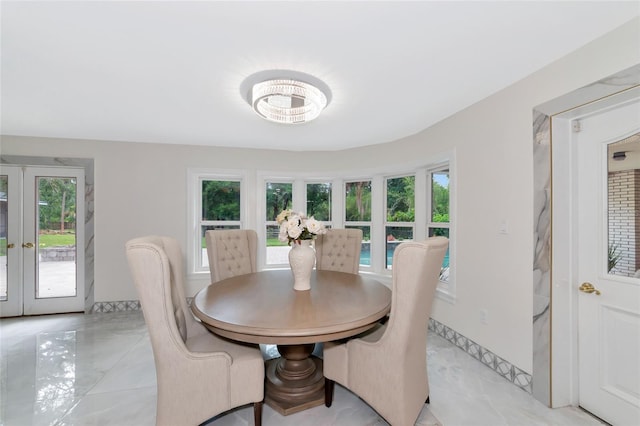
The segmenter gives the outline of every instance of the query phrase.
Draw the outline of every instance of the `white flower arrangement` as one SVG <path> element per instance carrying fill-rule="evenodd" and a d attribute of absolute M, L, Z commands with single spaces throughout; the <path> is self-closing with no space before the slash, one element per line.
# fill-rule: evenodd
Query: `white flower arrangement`
<path fill-rule="evenodd" d="M 307 218 L 304 213 L 295 212 L 291 210 L 284 210 L 277 216 L 276 221 L 280 227 L 278 239 L 282 242 L 287 242 L 289 246 L 293 242 L 300 243 L 301 240 L 309 240 L 314 239 L 316 235 L 322 234 L 326 233 L 326 229 L 323 223 L 312 217 Z"/>

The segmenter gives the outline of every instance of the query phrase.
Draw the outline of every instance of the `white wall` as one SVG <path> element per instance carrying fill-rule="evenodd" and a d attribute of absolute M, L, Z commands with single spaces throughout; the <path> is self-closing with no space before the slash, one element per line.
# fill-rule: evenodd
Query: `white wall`
<path fill-rule="evenodd" d="M 455 151 L 457 164 L 456 258 L 457 268 L 457 301 L 453 304 L 438 300 L 434 307 L 433 317 L 529 373 L 532 369 L 533 159 L 532 152 L 532 109 L 538 105 L 640 62 L 640 20 L 634 20 L 527 78 L 418 134 L 396 142 L 335 153 L 313 153 L 316 170 L 344 170 L 349 173 L 366 157 L 368 168 L 424 159 L 425 163 L 447 151 Z M 1 154 L 95 158 L 95 301 L 136 299 L 124 255 L 124 242 L 132 237 L 153 233 L 170 234 L 186 244 L 186 171 L 188 167 L 251 168 L 253 179 L 256 170 L 303 169 L 308 153 L 243 150 L 171 145 L 66 140 L 2 136 Z M 498 228 L 503 219 L 508 225 L 508 234 L 498 234 Z M 488 325 L 480 322 L 480 309 L 488 310 Z"/>

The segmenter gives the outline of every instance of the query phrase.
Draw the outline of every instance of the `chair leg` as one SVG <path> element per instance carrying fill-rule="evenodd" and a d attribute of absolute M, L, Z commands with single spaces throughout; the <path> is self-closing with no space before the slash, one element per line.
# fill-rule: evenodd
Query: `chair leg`
<path fill-rule="evenodd" d="M 255 402 L 254 405 L 254 425 L 257 426 L 261 426 L 262 424 L 262 414 L 263 402 L 261 401 L 259 402 Z"/>
<path fill-rule="evenodd" d="M 430 398 L 428 395 L 425 402 L 426 404 L 430 404 Z"/>
<path fill-rule="evenodd" d="M 331 407 L 332 403 L 334 390 L 334 386 L 335 382 L 325 377 L 325 406 L 327 407 Z"/>

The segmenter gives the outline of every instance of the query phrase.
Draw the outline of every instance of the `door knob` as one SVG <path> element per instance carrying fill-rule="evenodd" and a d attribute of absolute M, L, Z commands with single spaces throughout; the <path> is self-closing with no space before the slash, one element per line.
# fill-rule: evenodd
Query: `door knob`
<path fill-rule="evenodd" d="M 580 291 L 586 293 L 595 293 L 595 294 L 600 296 L 601 292 L 595 288 L 592 284 L 588 282 L 584 282 L 579 288 Z"/>
<path fill-rule="evenodd" d="M 22 246 L 24 248 L 33 248 L 34 246 L 34 244 L 30 242 L 28 243 L 23 243 Z"/>
<path fill-rule="evenodd" d="M 15 246 L 15 244 L 13 243 L 9 243 L 7 246 L 8 249 L 14 248 Z"/>

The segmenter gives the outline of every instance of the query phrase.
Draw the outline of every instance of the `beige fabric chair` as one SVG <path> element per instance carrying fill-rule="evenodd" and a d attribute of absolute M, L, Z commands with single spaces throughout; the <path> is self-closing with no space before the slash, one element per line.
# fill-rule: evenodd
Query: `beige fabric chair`
<path fill-rule="evenodd" d="M 316 259 L 316 269 L 321 270 L 327 270 L 352 273 L 357 274 L 359 270 L 360 256 L 363 233 L 361 229 L 328 229 L 326 233 L 317 236 L 315 241 Z"/>
<path fill-rule="evenodd" d="M 232 230 L 212 230 L 206 231 L 205 236 L 211 279 L 212 283 L 228 278 L 257 271 L 256 265 L 257 243 L 257 234 L 255 230 L 237 229 Z"/>
<path fill-rule="evenodd" d="M 338 382 L 358 395 L 391 424 L 395 426 L 414 425 L 429 394 L 426 358 L 428 322 L 443 260 L 448 244 L 448 239 L 444 237 L 434 237 L 422 242 L 408 242 L 400 244 L 394 251 L 392 301 L 389 321 L 372 332 L 344 343 L 330 342 L 324 344 L 324 373 L 326 380 L 325 406 L 331 406 L 333 395 L 334 382 Z"/>
<path fill-rule="evenodd" d="M 238 344 L 215 336 L 194 318 L 187 306 L 183 288 L 182 254 L 178 242 L 171 237 L 149 236 L 131 240 L 126 243 L 126 255 L 140 299 L 152 346 L 156 368 L 157 384 L 157 402 L 156 425 L 197 425 L 223 412 L 253 402 L 255 424 L 260 426 L 264 393 L 264 362 L 258 346 Z"/>

